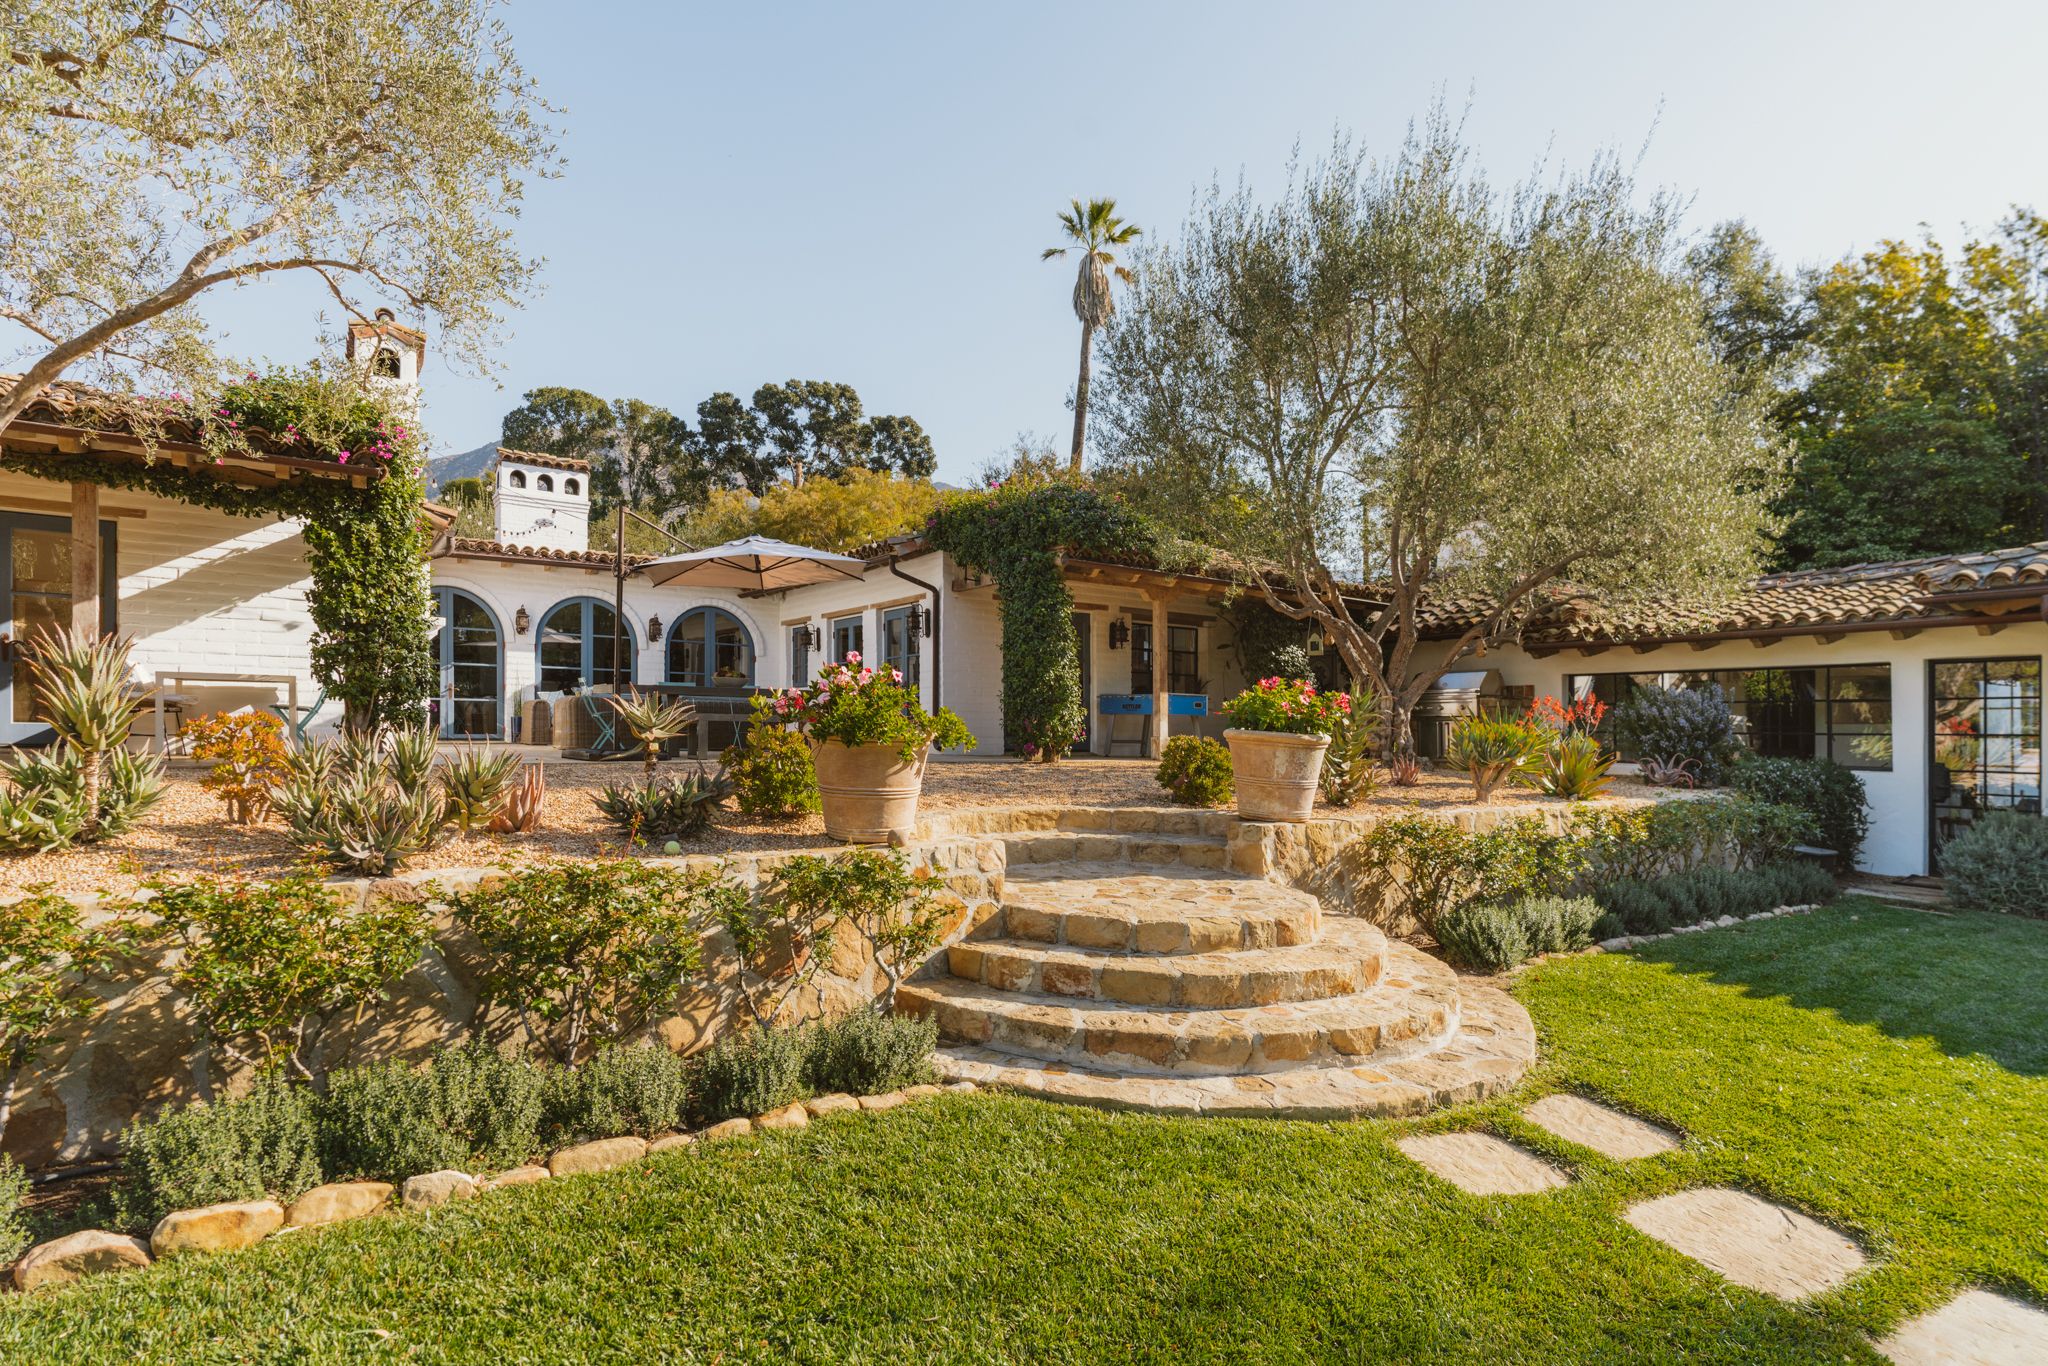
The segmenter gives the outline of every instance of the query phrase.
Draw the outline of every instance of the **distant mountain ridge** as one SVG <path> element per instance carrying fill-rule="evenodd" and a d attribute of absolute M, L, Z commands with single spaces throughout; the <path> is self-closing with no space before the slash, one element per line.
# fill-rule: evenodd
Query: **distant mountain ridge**
<path fill-rule="evenodd" d="M 430 496 L 438 494 L 442 486 L 450 480 L 486 475 L 494 462 L 499 442 L 492 441 L 474 449 L 430 460 L 426 470 Z"/>

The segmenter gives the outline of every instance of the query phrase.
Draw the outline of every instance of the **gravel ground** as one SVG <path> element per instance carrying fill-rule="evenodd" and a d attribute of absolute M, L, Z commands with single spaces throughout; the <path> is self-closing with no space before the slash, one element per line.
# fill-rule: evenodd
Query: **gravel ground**
<path fill-rule="evenodd" d="M 200 786 L 198 768 L 183 764 L 173 769 L 165 798 L 135 829 L 104 845 L 0 859 L 0 888 L 17 889 L 45 883 L 65 892 L 128 892 L 151 876 L 201 871 L 275 876 L 295 870 L 296 857 L 276 823 L 238 827 L 225 822 L 223 804 Z M 1151 760 L 1089 758 L 1050 766 L 1003 760 L 942 760 L 927 773 L 923 802 L 925 811 L 996 806 L 1163 806 Z M 541 830 L 528 835 L 483 835 L 451 841 L 408 862 L 410 868 L 473 866 L 521 860 L 534 854 L 589 857 L 622 852 L 621 836 L 598 815 L 590 795 L 605 783 L 637 778 L 637 764 L 549 761 L 549 789 Z M 820 818 L 770 821 L 724 812 L 713 832 L 687 846 L 692 854 L 826 846 Z M 1431 773 L 1415 788 L 1384 788 L 1374 804 L 1389 807 L 1443 807 L 1470 801 L 1470 787 L 1464 780 Z M 1544 799 L 1520 791 L 1501 794 L 1496 800 L 1533 803 Z M 687 770 L 686 764 L 664 764 L 664 771 Z"/>

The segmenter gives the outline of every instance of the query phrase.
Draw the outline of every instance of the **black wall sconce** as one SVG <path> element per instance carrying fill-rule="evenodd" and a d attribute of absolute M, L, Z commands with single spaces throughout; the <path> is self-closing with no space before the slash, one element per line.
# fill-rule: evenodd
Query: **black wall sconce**
<path fill-rule="evenodd" d="M 1110 623 L 1108 631 L 1108 647 L 1113 650 L 1122 650 L 1129 645 L 1131 628 L 1129 622 L 1126 618 L 1119 616 Z"/>
<path fill-rule="evenodd" d="M 649 643 L 661 641 L 662 621 L 658 615 L 652 615 L 648 620 L 647 627 Z"/>
<path fill-rule="evenodd" d="M 929 607 L 914 606 L 910 610 L 911 635 L 930 637 L 933 615 Z"/>
<path fill-rule="evenodd" d="M 530 617 L 526 607 L 522 605 L 516 609 L 515 618 L 515 633 L 521 636 L 527 634 L 530 628 Z"/>
<path fill-rule="evenodd" d="M 814 653 L 822 650 L 822 632 L 820 627 L 814 624 L 804 628 L 804 646 L 807 651 Z"/>

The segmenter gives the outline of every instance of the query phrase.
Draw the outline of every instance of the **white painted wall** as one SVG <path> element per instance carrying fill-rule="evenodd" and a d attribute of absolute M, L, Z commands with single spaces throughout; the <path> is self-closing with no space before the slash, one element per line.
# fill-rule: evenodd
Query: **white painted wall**
<path fill-rule="evenodd" d="M 1481 660 L 1461 662 L 1459 668 L 1495 667 L 1507 683 L 1533 685 L 1537 695 L 1563 696 L 1566 675 L 1591 673 L 1794 668 L 1826 665 L 1889 664 L 1892 679 L 1893 759 L 1891 770 L 1859 770 L 1871 805 L 1872 823 L 1860 866 L 1883 875 L 1914 875 L 1928 873 L 1929 663 L 1935 661 L 2004 658 L 2039 658 L 2048 653 L 2048 623 L 2018 623 L 1987 637 L 1971 626 L 1934 627 L 1902 641 L 1883 630 L 1852 632 L 1831 643 L 1812 637 L 1791 637 L 1760 647 L 1746 640 L 1717 643 L 1698 650 L 1684 644 L 1658 647 L 1641 654 L 1623 646 L 1592 654 L 1571 650 L 1537 659 L 1516 648 L 1492 649 Z"/>

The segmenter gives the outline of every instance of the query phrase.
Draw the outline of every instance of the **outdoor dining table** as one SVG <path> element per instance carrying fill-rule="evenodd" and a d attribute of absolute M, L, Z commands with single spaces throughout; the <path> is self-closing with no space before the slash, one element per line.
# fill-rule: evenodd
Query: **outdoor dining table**
<path fill-rule="evenodd" d="M 298 679 L 296 675 L 260 674 L 195 670 L 170 670 L 156 672 L 153 702 L 155 744 L 158 753 L 167 753 L 165 698 L 171 682 L 223 684 L 280 685 L 286 689 L 286 706 L 293 729 L 298 730 Z"/>

